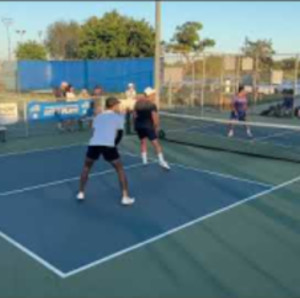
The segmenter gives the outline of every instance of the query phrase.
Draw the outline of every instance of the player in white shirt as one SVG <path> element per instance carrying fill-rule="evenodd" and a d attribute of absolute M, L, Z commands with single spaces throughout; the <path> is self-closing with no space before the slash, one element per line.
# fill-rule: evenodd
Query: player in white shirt
<path fill-rule="evenodd" d="M 114 167 L 118 175 L 122 192 L 122 198 L 121 203 L 124 205 L 129 205 L 133 204 L 135 200 L 129 196 L 128 185 L 127 179 L 124 170 L 117 147 L 122 138 L 124 126 L 124 117 L 118 113 L 120 101 L 112 96 L 106 99 L 105 107 L 106 107 L 104 112 L 96 116 L 93 121 L 93 135 L 90 140 L 83 169 L 81 175 L 79 192 L 77 196 L 78 200 L 85 200 L 85 188 L 91 168 L 96 160 L 101 156 Z"/>

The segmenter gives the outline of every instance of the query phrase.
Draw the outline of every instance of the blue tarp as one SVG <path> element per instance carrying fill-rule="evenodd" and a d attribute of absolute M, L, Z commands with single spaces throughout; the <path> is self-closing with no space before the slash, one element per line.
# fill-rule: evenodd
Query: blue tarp
<path fill-rule="evenodd" d="M 51 89 L 60 86 L 61 81 L 66 81 L 71 84 L 78 90 L 85 88 L 91 90 L 97 85 L 101 86 L 105 92 L 124 92 L 129 82 L 134 82 L 139 93 L 148 86 L 153 86 L 154 61 L 153 58 L 140 58 L 136 59 L 89 60 L 67 61 L 18 61 L 18 79 L 20 91 Z"/>

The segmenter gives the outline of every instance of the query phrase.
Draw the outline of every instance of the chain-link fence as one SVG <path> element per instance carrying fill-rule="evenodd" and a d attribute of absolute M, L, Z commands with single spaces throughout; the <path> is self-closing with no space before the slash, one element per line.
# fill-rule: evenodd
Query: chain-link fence
<path fill-rule="evenodd" d="M 225 111 L 230 109 L 232 95 L 237 92 L 239 85 L 245 86 L 248 92 L 250 106 L 252 113 L 260 113 L 265 106 L 282 100 L 283 94 L 286 89 L 292 90 L 296 96 L 300 93 L 300 75 L 299 54 L 275 54 L 271 57 L 258 57 L 260 56 L 249 57 L 239 54 L 207 53 L 189 54 L 191 55 L 166 53 L 164 57 L 164 81 L 162 89 L 161 102 L 163 108 L 192 108 L 203 113 L 206 111 L 215 112 Z"/>
<path fill-rule="evenodd" d="M 15 61 L 1 61 L 0 59 L 0 91 L 16 91 L 18 90 L 17 77 L 17 62 Z"/>

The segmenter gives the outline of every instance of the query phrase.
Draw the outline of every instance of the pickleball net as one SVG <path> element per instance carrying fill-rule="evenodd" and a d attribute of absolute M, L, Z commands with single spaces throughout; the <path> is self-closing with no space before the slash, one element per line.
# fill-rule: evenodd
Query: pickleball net
<path fill-rule="evenodd" d="M 260 157 L 290 161 L 300 162 L 300 126 L 271 123 L 257 122 L 247 122 L 235 121 L 218 118 L 213 118 L 165 112 L 160 112 L 161 129 L 160 136 L 164 141 L 185 145 L 224 151 Z M 234 130 L 229 134 L 230 129 Z"/>

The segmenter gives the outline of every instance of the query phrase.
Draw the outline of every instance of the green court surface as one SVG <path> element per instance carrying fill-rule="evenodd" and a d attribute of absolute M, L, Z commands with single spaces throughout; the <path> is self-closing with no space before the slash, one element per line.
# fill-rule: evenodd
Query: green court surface
<path fill-rule="evenodd" d="M 50 271 L 4 239 L 0 238 L 0 270 L 1 276 L 0 297 L 39 297 L 195 297 L 300 297 L 300 169 L 299 165 L 288 162 L 249 157 L 236 154 L 202 149 L 168 143 L 163 143 L 166 158 L 170 161 L 201 169 L 233 175 L 237 177 L 258 181 L 275 186 L 264 195 L 209 217 L 175 233 L 70 277 L 61 278 Z M 86 132 L 16 139 L 0 145 L 0 154 L 36 150 L 41 150 L 45 148 L 67 146 L 86 143 L 90 134 Z M 127 136 L 123 141 L 122 150 L 138 154 L 138 142 L 135 136 Z M 205 188 L 198 196 L 205 197 Z M 21 179 L 15 167 L 16 179 Z"/>

